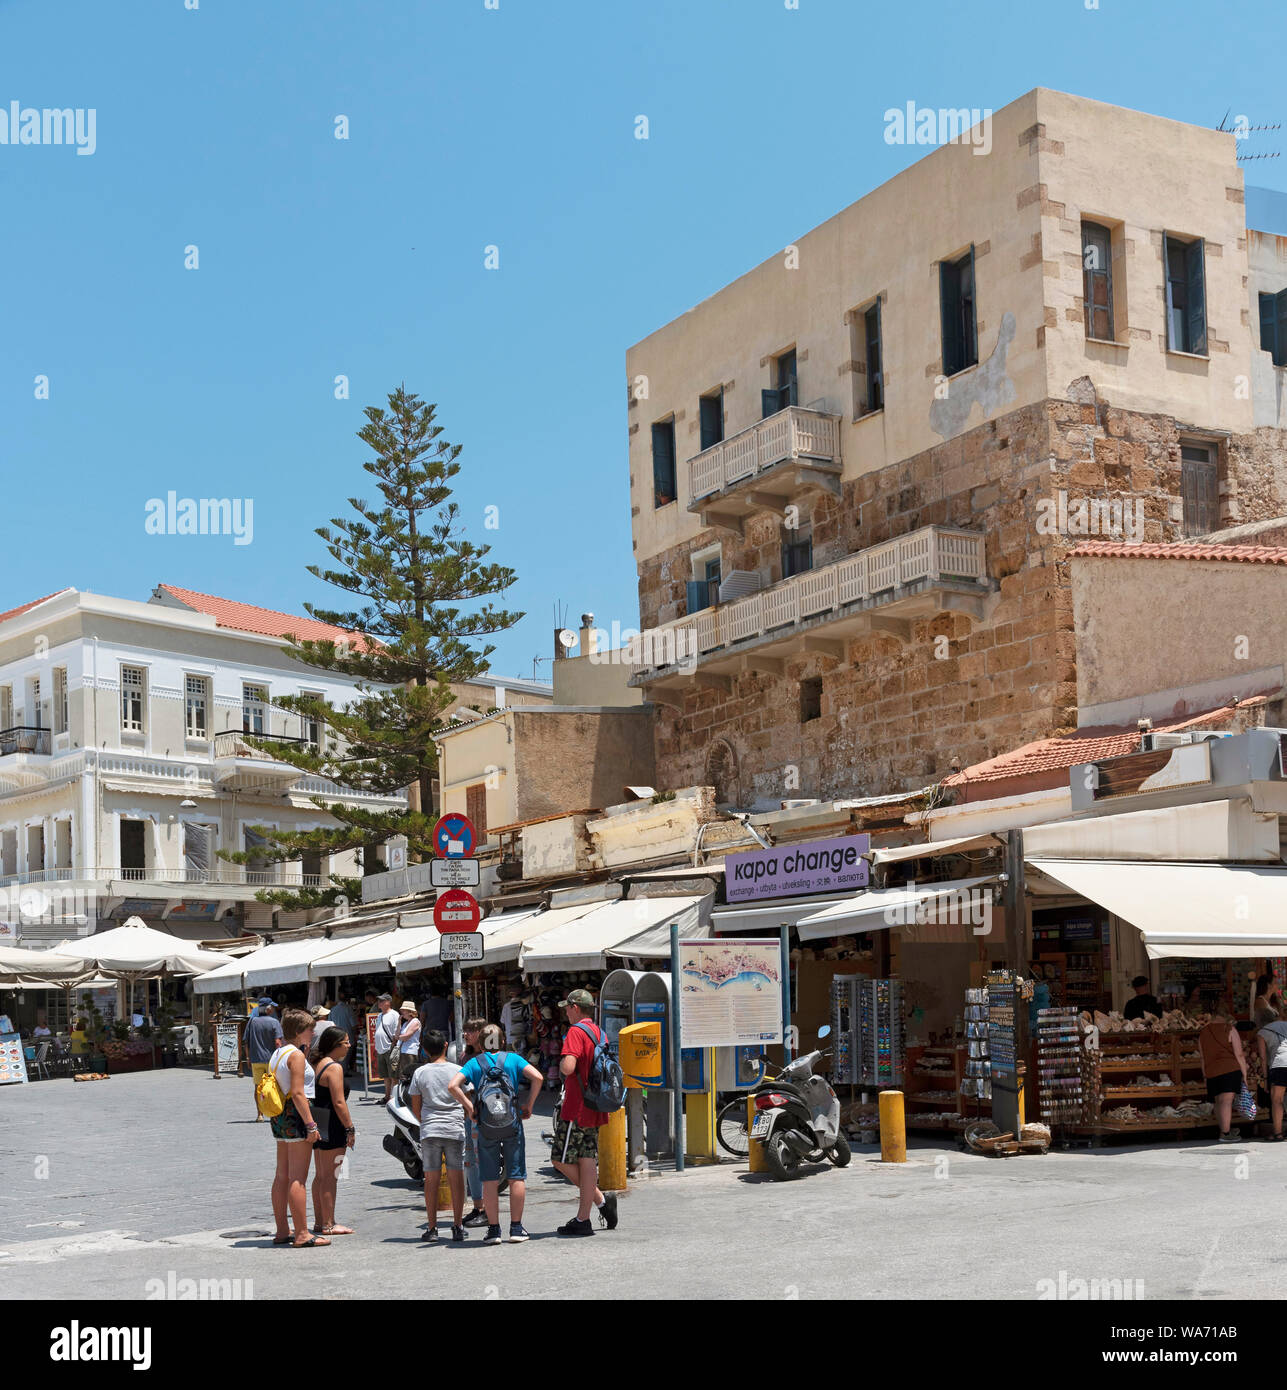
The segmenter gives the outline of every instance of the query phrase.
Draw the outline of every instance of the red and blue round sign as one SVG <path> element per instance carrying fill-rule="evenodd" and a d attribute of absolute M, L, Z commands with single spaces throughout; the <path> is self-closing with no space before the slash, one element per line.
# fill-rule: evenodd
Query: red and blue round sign
<path fill-rule="evenodd" d="M 472 856 L 477 842 L 477 833 L 471 820 L 465 815 L 449 811 L 440 817 L 434 830 L 433 841 L 435 852 L 439 858 L 464 858 Z"/>

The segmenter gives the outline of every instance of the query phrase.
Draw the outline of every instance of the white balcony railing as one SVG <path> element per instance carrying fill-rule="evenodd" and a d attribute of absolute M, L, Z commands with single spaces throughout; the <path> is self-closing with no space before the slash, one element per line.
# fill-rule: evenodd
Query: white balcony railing
<path fill-rule="evenodd" d="M 703 655 L 892 592 L 916 582 L 945 579 L 981 583 L 985 578 L 985 539 L 980 533 L 933 526 L 855 553 L 831 565 L 796 576 L 742 600 L 699 612 L 643 633 L 632 646 L 632 665 L 635 672 L 671 664 L 689 654 Z"/>
<path fill-rule="evenodd" d="M 791 406 L 712 446 L 689 460 L 690 497 L 695 501 L 749 478 L 780 462 L 800 458 L 838 464 L 840 457 L 839 418 L 801 407 Z"/>
<path fill-rule="evenodd" d="M 257 887 L 324 887 L 327 882 L 322 875 L 292 873 L 290 867 L 282 865 L 258 869 L 236 864 L 222 864 L 209 870 L 148 868 L 140 869 L 105 866 L 83 870 L 68 868 L 30 870 L 20 873 L 0 876 L 0 887 L 43 883 L 104 881 L 177 884 L 192 886 L 213 885 L 247 885 Z"/>

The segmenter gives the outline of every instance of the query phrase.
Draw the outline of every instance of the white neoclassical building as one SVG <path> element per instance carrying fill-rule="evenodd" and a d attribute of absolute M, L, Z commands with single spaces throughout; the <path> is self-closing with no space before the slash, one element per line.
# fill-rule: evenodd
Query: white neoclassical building
<path fill-rule="evenodd" d="M 283 650 L 284 634 L 339 639 L 346 635 L 320 622 L 159 584 L 147 603 L 66 589 L 0 614 L 0 942 L 41 945 L 134 916 L 185 937 L 214 938 L 272 926 L 275 908 L 255 901 L 257 889 L 324 882 L 331 871 L 361 875 L 357 854 L 259 867 L 223 862 L 217 851 L 256 849 L 254 826 L 307 829 L 331 822 L 310 800 L 317 796 L 383 810 L 405 805 L 403 798 L 367 795 L 314 777 L 247 746 L 243 731 L 286 741 L 317 741 L 320 730 L 273 706 L 281 696 L 316 691 L 341 708 L 354 697 L 356 682 L 291 660 Z M 277 926 L 305 920 L 277 912 Z"/>

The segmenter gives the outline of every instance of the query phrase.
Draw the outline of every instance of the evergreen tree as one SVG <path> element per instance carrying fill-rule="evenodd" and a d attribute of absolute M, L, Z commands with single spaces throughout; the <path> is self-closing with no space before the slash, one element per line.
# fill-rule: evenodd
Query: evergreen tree
<path fill-rule="evenodd" d="M 304 833 L 255 827 L 267 839 L 264 848 L 224 854 L 235 863 L 297 861 L 305 853 L 335 854 L 360 847 L 367 854 L 394 836 L 405 836 L 412 861 L 432 856 L 432 785 L 437 763 L 433 734 L 443 728 L 442 714 L 454 699 L 449 683 L 467 681 L 486 671 L 491 645 L 481 645 L 489 635 L 511 628 L 524 614 L 497 609 L 489 600 L 504 595 L 517 578 L 513 570 L 486 561 L 490 548 L 465 540 L 450 483 L 460 471 L 460 446 L 446 443 L 435 420 L 436 407 L 400 387 L 388 396 L 388 408 L 366 407 L 366 424 L 357 434 L 375 456 L 362 465 L 375 481 L 381 500 L 375 505 L 350 497 L 354 517 L 336 519 L 316 531 L 338 568 L 309 565 L 310 573 L 350 595 L 353 607 L 340 611 L 305 605 L 310 616 L 352 634 L 351 640 L 300 640 L 288 633 L 288 654 L 307 665 L 359 678 L 359 698 L 342 710 L 313 695 L 281 697 L 274 705 L 324 726 L 321 747 L 266 741 L 247 734 L 246 741 L 278 759 L 351 788 L 387 795 L 418 786 L 420 810 L 370 811 L 313 797 L 338 824 Z M 328 888 L 262 891 L 256 898 L 294 910 L 360 900 L 360 879 L 331 875 Z"/>

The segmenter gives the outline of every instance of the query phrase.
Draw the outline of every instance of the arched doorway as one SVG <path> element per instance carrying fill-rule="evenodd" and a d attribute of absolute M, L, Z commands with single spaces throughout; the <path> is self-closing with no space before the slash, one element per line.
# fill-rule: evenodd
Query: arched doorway
<path fill-rule="evenodd" d="M 723 739 L 717 739 L 710 747 L 706 761 L 705 784 L 714 787 L 716 803 L 736 806 L 740 798 L 737 756 L 731 744 Z"/>

